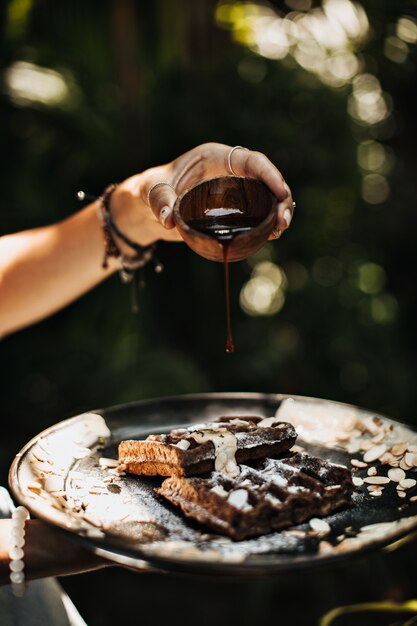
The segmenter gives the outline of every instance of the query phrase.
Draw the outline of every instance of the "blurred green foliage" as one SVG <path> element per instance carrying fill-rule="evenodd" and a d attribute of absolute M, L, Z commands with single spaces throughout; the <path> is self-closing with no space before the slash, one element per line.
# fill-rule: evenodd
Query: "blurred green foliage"
<path fill-rule="evenodd" d="M 361 124 L 347 112 L 353 83 L 332 87 L 299 65 L 293 56 L 272 60 L 253 51 L 245 41 L 233 41 L 232 26 L 215 20 L 216 2 L 204 0 L 137 2 L 130 0 L 52 2 L 48 0 L 12 0 L 2 3 L 0 134 L 3 155 L 1 171 L 1 233 L 43 225 L 66 217 L 78 209 L 74 195 L 79 188 L 98 194 L 110 181 L 120 180 L 141 169 L 167 161 L 201 142 L 214 141 L 248 146 L 266 153 L 284 173 L 298 204 L 291 229 L 279 241 L 267 245 L 256 258 L 231 267 L 235 355 L 225 354 L 223 267 L 200 258 L 183 245 L 161 244 L 157 252 L 166 269 L 160 276 L 148 272 L 146 289 L 140 294 L 140 314 L 130 313 L 129 289 L 116 276 L 53 317 L 1 341 L 1 408 L 5 432 L 0 442 L 3 477 L 14 453 L 33 435 L 54 422 L 87 409 L 149 397 L 207 391 L 250 391 L 296 393 L 353 402 L 416 424 L 416 235 L 416 45 L 410 40 L 401 60 L 387 53 L 387 39 L 395 36 L 399 18 L 416 15 L 416 2 L 368 0 L 361 3 L 370 25 L 368 35 L 355 51 L 362 71 L 377 77 L 392 111 L 381 123 Z M 239 308 L 239 295 L 257 262 L 265 258 L 277 265 L 284 276 L 282 309 L 272 315 L 250 315 Z M 52 72 L 52 91 L 62 89 L 59 97 L 23 99 L 13 91 L 11 73 L 23 63 Z M 374 174 L 380 146 L 391 161 L 387 172 Z M 276 2 L 267 6 L 283 18 L 295 2 Z"/>

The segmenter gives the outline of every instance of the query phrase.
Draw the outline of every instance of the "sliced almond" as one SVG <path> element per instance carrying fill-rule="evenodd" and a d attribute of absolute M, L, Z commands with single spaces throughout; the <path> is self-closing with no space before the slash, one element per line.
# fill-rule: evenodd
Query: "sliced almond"
<path fill-rule="evenodd" d="M 352 476 L 352 481 L 355 486 L 362 486 L 363 484 L 363 479 L 359 477 L 354 476 L 353 478 Z"/>
<path fill-rule="evenodd" d="M 99 462 L 100 467 L 105 468 L 114 468 L 118 467 L 119 463 L 117 459 L 108 458 L 104 457 L 100 457 Z"/>
<path fill-rule="evenodd" d="M 361 468 L 365 468 L 368 466 L 367 463 L 364 462 L 358 459 L 351 459 L 351 461 L 350 462 L 353 467 Z"/>
<path fill-rule="evenodd" d="M 182 439 L 176 444 L 174 445 L 178 448 L 182 450 L 186 450 L 190 447 L 191 443 L 190 441 L 186 439 Z"/>
<path fill-rule="evenodd" d="M 406 497 L 406 493 L 403 491 L 399 491 L 397 495 L 402 498 L 405 498 Z"/>
<path fill-rule="evenodd" d="M 287 531 L 287 534 L 291 536 L 302 538 L 305 538 L 306 536 L 306 532 L 302 530 L 294 529 L 295 530 L 291 530 Z"/>
<path fill-rule="evenodd" d="M 310 527 L 317 532 L 322 533 L 326 533 L 330 531 L 331 529 L 330 525 L 324 520 L 322 519 L 316 518 L 312 518 L 309 522 Z"/>
<path fill-rule="evenodd" d="M 406 474 L 405 471 L 400 468 L 391 468 L 388 472 L 388 476 L 393 482 L 400 483 L 400 480 L 401 481 L 406 478 Z"/>
<path fill-rule="evenodd" d="M 397 462 L 397 457 L 392 454 L 390 453 L 392 452 L 386 451 L 379 459 L 380 463 L 383 464 L 390 464 L 390 466 L 393 462 Z"/>
<path fill-rule="evenodd" d="M 416 479 L 404 478 L 406 479 L 401 480 L 399 484 L 402 487 L 405 489 L 409 489 L 415 486 L 417 483 Z"/>
<path fill-rule="evenodd" d="M 404 443 L 395 443 L 391 449 L 392 454 L 397 455 L 403 455 L 407 450 L 407 445 Z"/>
<path fill-rule="evenodd" d="M 368 484 L 375 485 L 383 485 L 387 484 L 391 481 L 388 477 L 382 476 L 371 476 L 364 478 L 364 482 Z"/>
<path fill-rule="evenodd" d="M 410 452 L 407 452 L 404 457 L 405 462 L 411 467 L 413 467 L 414 463 L 415 457 L 414 453 Z"/>
<path fill-rule="evenodd" d="M 417 502 L 417 495 L 415 496 L 410 497 L 410 502 Z"/>
<path fill-rule="evenodd" d="M 411 469 L 411 468 L 406 461 L 404 457 L 403 457 L 400 462 L 399 467 L 404 470 L 407 470 Z"/>
<path fill-rule="evenodd" d="M 371 466 L 367 471 L 368 476 L 376 476 L 377 474 L 377 470 L 375 466 Z"/>
<path fill-rule="evenodd" d="M 377 444 L 381 443 L 384 439 L 385 437 L 385 433 L 382 431 L 372 438 L 372 442 L 376 444 Z"/>
<path fill-rule="evenodd" d="M 364 455 L 363 460 L 367 463 L 373 462 L 374 461 L 378 459 L 386 452 L 387 448 L 385 444 L 380 444 L 376 446 L 374 446 L 367 451 Z"/>
<path fill-rule="evenodd" d="M 383 490 L 375 490 L 371 492 L 370 491 L 370 495 L 374 497 L 376 497 L 381 496 L 383 492 L 381 491 Z"/>

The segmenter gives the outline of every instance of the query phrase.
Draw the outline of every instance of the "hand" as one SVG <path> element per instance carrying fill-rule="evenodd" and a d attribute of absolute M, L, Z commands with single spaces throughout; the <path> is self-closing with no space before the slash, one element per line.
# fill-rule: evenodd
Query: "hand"
<path fill-rule="evenodd" d="M 121 267 L 119 262 L 111 256 L 107 269 L 102 267 L 103 253 L 103 234 L 98 217 L 99 202 L 95 201 L 61 223 L 0 237 L 0 337 L 41 319 L 68 304 Z M 231 155 L 232 147 L 221 144 L 208 143 L 197 147 L 167 164 L 147 170 L 126 180 L 117 187 L 111 198 L 112 218 L 122 233 L 142 246 L 150 245 L 158 240 L 181 241 L 173 219 L 172 210 L 178 194 L 194 184 L 206 178 L 230 174 L 228 159 L 230 154 L 233 171 L 238 175 L 256 178 L 264 182 L 277 198 L 277 222 L 270 238 L 277 238 L 290 225 L 293 209 L 291 193 L 280 172 L 263 154 L 236 148 Z M 121 253 L 127 257 L 132 257 L 132 249 L 122 241 L 117 240 Z M 158 181 L 169 184 L 152 188 Z"/>
<path fill-rule="evenodd" d="M 215 143 L 206 143 L 195 148 L 167 164 L 147 170 L 124 181 L 115 192 L 112 199 L 116 223 L 141 245 L 147 245 L 159 239 L 170 241 L 180 241 L 181 237 L 176 230 L 172 210 L 178 195 L 188 188 L 206 178 L 231 174 L 228 165 L 228 156 L 231 150 L 231 146 Z M 263 181 L 277 198 L 277 224 L 270 239 L 278 238 L 290 225 L 294 207 L 291 192 L 279 170 L 261 153 L 237 148 L 232 155 L 232 168 L 237 175 L 251 177 Z M 159 185 L 153 189 L 154 184 L 165 181 L 168 185 Z"/>
<path fill-rule="evenodd" d="M 84 572 L 110 566 L 115 564 L 93 554 L 93 552 L 82 546 L 78 541 L 62 531 L 51 526 L 40 520 L 35 519 L 27 522 L 25 526 L 26 535 L 25 552 L 25 572 L 27 579 L 35 579 L 58 575 L 60 576 Z M 12 523 L 10 519 L 0 520 L 0 585 L 9 583 L 9 564 L 8 549 Z"/>

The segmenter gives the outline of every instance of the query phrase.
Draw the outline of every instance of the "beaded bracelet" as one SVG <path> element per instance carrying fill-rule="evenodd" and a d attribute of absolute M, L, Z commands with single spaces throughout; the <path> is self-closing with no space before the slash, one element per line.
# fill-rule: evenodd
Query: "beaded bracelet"
<path fill-rule="evenodd" d="M 108 185 L 99 198 L 90 195 L 80 190 L 77 194 L 78 199 L 82 201 L 87 198 L 100 201 L 99 210 L 99 216 L 101 220 L 104 240 L 104 254 L 102 264 L 103 269 L 107 269 L 108 265 L 108 259 L 111 257 L 117 258 L 120 264 L 119 274 L 123 283 L 127 283 L 132 282 L 134 278 L 138 279 L 132 283 L 132 309 L 135 313 L 138 310 L 135 283 L 141 287 L 145 286 L 144 272 L 143 269 L 149 262 L 153 263 L 155 272 L 160 273 L 163 269 L 163 265 L 156 257 L 154 253 L 156 248 L 156 244 L 152 244 L 148 246 L 142 246 L 128 238 L 117 226 L 112 217 L 110 204 L 112 195 L 118 185 L 116 182 Z M 134 255 L 130 257 L 122 254 L 116 240 L 116 236 L 134 251 Z M 138 269 L 141 274 L 137 275 Z"/>
<path fill-rule="evenodd" d="M 143 246 L 133 241 L 120 231 L 112 218 L 110 206 L 111 196 L 117 187 L 117 183 L 111 183 L 104 191 L 100 199 L 102 222 L 105 244 L 105 254 L 103 260 L 103 268 L 106 268 L 108 264 L 108 257 L 113 256 L 120 259 L 122 265 L 122 269 L 129 271 L 138 269 L 146 265 L 149 261 L 154 260 L 155 264 L 155 270 L 159 273 L 162 269 L 160 262 L 155 262 L 154 253 L 156 245 Z M 136 255 L 129 257 L 122 255 L 116 242 L 114 237 L 115 235 L 129 247 L 130 247 Z"/>
<path fill-rule="evenodd" d="M 9 551 L 10 565 L 10 579 L 14 595 L 20 597 L 24 594 L 25 589 L 24 558 L 25 532 L 25 523 L 30 517 L 29 512 L 24 506 L 18 506 L 12 514 L 11 541 Z"/>

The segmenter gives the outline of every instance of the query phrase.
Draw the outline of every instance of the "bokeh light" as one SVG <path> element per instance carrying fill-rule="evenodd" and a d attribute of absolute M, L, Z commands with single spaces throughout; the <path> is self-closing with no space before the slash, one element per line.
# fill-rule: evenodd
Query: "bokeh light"
<path fill-rule="evenodd" d="M 272 315 L 281 310 L 285 302 L 285 291 L 287 280 L 284 271 L 274 263 L 267 261 L 263 261 L 256 264 L 252 271 L 251 278 L 243 286 L 240 293 L 240 304 L 242 309 L 250 316 Z"/>
<path fill-rule="evenodd" d="M 286 4 L 294 10 L 285 15 L 271 7 L 254 3 L 220 3 L 215 14 L 219 24 L 231 30 L 236 41 L 247 46 L 255 53 L 272 60 L 284 60 L 287 56 L 294 59 L 302 68 L 316 76 L 320 81 L 330 86 L 338 88 L 348 84 L 360 70 L 360 61 L 355 51 L 368 36 L 369 28 L 368 19 L 362 6 L 349 0 L 325 0 L 320 7 L 311 8 L 311 3 L 300 1 Z"/>
<path fill-rule="evenodd" d="M 10 66 L 6 71 L 4 77 L 6 87 L 8 94 L 14 103 L 22 106 L 35 103 L 47 105 L 55 105 L 60 104 L 67 99 L 69 93 L 69 89 L 66 81 L 62 74 L 54 70 L 43 67 L 24 61 L 17 61 Z"/>
<path fill-rule="evenodd" d="M 417 43 L 417 23 L 416 19 L 410 16 L 404 16 L 399 19 L 397 23 L 396 29 L 396 33 L 399 38 L 405 42 L 410 43 Z"/>

